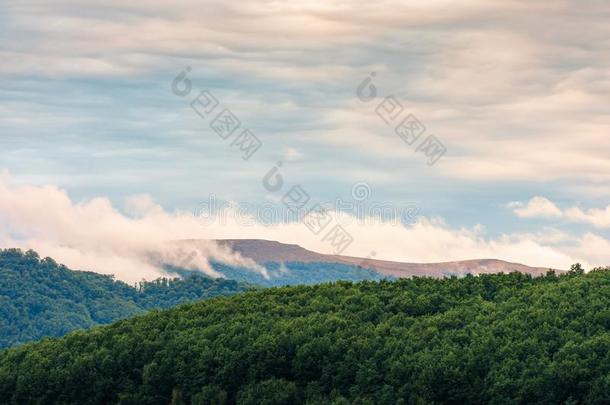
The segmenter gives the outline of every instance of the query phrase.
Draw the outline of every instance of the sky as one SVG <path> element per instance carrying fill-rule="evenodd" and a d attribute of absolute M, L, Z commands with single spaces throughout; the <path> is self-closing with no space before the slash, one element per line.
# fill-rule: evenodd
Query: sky
<path fill-rule="evenodd" d="M 279 240 L 331 254 L 336 248 L 302 224 L 299 216 L 286 215 L 285 195 L 297 185 L 308 200 L 304 209 L 322 203 L 353 241 L 340 253 L 421 263 L 491 257 L 544 267 L 567 268 L 577 260 L 589 266 L 610 265 L 610 6 L 607 0 L 570 1 L 509 0 L 321 1 L 146 1 L 26 1 L 0 2 L 0 226 L 0 246 L 32 247 L 73 267 L 118 274 L 126 280 L 157 275 L 154 269 L 124 253 L 143 234 L 150 243 L 179 238 L 259 238 Z M 276 192 L 263 179 L 276 167 L 284 183 Z M 402 122 L 417 124 L 410 138 L 398 134 Z M 228 110 L 239 128 L 221 126 Z M 257 149 L 242 150 L 246 139 L 256 139 Z"/>

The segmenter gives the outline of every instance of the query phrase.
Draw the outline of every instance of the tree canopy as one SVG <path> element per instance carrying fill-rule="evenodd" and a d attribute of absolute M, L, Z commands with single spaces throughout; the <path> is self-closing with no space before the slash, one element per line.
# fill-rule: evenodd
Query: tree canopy
<path fill-rule="evenodd" d="M 599 269 L 585 274 L 576 269 L 561 277 L 552 272 L 538 279 L 518 273 L 436 280 L 425 278 L 391 281 L 341 282 L 311 286 L 271 288 L 207 300 L 128 319 L 88 331 L 78 331 L 58 339 L 49 339 L 0 352 L 0 395 L 7 403 L 158 404 L 308 404 L 475 403 L 544 403 L 549 404 L 608 403 L 610 388 L 610 269 Z"/>
<path fill-rule="evenodd" d="M 229 295 L 252 288 L 248 284 L 222 279 L 216 280 L 194 273 L 183 279 L 173 278 L 164 278 L 131 286 L 108 276 L 90 272 L 72 271 L 49 258 L 42 259 L 33 251 L 23 252 L 17 249 L 0 250 L 0 348 L 38 339 L 48 336 L 61 336 L 71 331 L 110 323 L 117 320 L 139 314 L 153 308 L 166 308 L 185 302 L 221 295 Z"/>

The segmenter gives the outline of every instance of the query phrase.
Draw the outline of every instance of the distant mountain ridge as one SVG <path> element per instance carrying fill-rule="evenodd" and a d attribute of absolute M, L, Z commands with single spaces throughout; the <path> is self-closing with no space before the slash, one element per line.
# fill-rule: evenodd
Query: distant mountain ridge
<path fill-rule="evenodd" d="M 407 263 L 346 256 L 322 254 L 308 250 L 296 244 L 286 244 L 275 241 L 256 239 L 222 239 L 217 242 L 230 248 L 245 258 L 249 258 L 260 264 L 271 262 L 337 263 L 371 269 L 383 275 L 402 278 L 416 276 L 441 277 L 454 275 L 461 276 L 468 274 L 476 275 L 480 274 L 509 273 L 514 271 L 535 276 L 543 275 L 550 269 L 542 267 L 533 267 L 518 263 L 513 263 L 495 259 L 479 259 L 438 263 Z"/>

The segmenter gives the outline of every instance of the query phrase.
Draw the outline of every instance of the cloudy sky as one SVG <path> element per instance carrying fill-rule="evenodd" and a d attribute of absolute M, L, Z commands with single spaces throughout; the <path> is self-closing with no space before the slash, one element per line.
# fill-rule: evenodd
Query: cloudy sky
<path fill-rule="evenodd" d="M 365 217 L 377 203 L 397 211 L 416 208 L 417 218 L 402 223 L 349 221 L 349 212 L 335 213 L 355 240 L 344 254 L 411 261 L 437 261 L 490 257 L 563 268 L 578 260 L 589 265 L 610 264 L 610 4 L 607 0 L 484 0 L 338 1 L 330 0 L 145 2 L 25 0 L 0 4 L 0 169 L 4 173 L 0 185 L 0 243 L 34 247 L 74 266 L 115 273 L 96 264 L 105 242 L 133 238 L 152 227 L 169 238 L 258 237 L 296 243 L 327 253 L 333 250 L 301 224 L 289 221 L 271 227 L 238 220 L 203 222 L 193 216 L 212 200 L 256 207 L 280 206 L 283 194 L 298 184 L 315 201 L 346 211 L 363 205 Z M 211 129 L 211 121 L 226 107 L 242 124 L 227 140 Z M 409 114 L 417 118 L 426 130 L 411 146 L 395 133 L 395 127 Z M 263 144 L 247 161 L 233 141 L 247 128 Z M 205 90 L 220 103 L 210 116 L 199 116 L 190 105 Z M 261 179 L 280 161 L 285 187 L 276 193 L 263 186 Z M 422 147 L 432 134 L 447 151 L 433 166 Z M 171 83 L 183 71 L 191 86 L 176 88 Z M 354 195 L 354 184 L 364 185 L 365 195 Z M 83 231 L 92 238 L 81 247 Z"/>

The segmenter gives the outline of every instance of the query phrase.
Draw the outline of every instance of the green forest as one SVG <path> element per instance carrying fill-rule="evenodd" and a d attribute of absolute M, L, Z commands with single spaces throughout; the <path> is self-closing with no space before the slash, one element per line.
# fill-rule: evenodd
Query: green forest
<path fill-rule="evenodd" d="M 101 325 L 142 313 L 154 308 L 168 308 L 179 304 L 212 297 L 230 295 L 254 288 L 298 284 L 310 284 L 340 280 L 355 281 L 387 278 L 371 270 L 337 263 L 287 263 L 282 266 L 277 263 L 267 263 L 268 278 L 251 269 L 229 266 L 219 263 L 211 263 L 218 272 L 225 275 L 226 279 L 215 279 L 207 277 L 200 272 L 168 267 L 167 272 L 176 276 L 149 281 L 142 281 L 133 287 L 110 276 L 91 272 L 73 271 L 49 258 L 41 259 L 35 251 L 22 252 L 18 249 L 0 250 L 0 349 L 47 337 L 58 337 L 75 330 Z"/>
<path fill-rule="evenodd" d="M 47 336 L 62 336 L 73 330 L 87 328 L 143 313 L 153 308 L 167 308 L 182 303 L 222 295 L 230 295 L 252 288 L 249 284 L 220 279 L 216 280 L 194 273 L 183 279 L 172 279 L 164 278 L 132 286 L 116 280 L 112 277 L 90 272 L 73 271 L 49 258 L 42 259 L 33 251 L 23 252 L 17 249 L 0 250 L 0 349 Z"/>
<path fill-rule="evenodd" d="M 220 297 L 161 310 L 86 331 L 76 331 L 62 338 L 50 338 L 0 352 L 0 397 L 5 403 L 156 404 L 415 404 L 441 403 L 552 404 L 605 403 L 610 402 L 610 269 L 597 269 L 585 274 L 578 265 L 567 274 L 558 275 L 551 271 L 538 279 L 518 273 L 439 279 L 421 278 L 358 282 L 340 282 L 309 286 L 283 287 L 250 291 L 230 297 Z"/>

